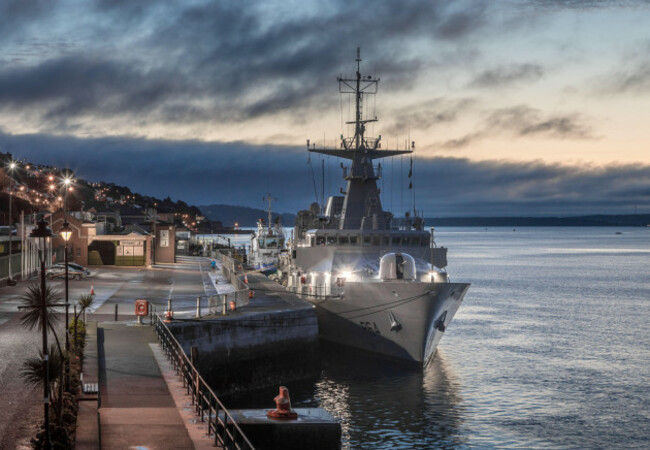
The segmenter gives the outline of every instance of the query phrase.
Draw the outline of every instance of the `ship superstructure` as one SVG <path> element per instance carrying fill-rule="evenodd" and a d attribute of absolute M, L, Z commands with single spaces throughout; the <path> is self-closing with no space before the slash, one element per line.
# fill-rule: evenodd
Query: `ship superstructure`
<path fill-rule="evenodd" d="M 307 141 L 308 151 L 349 160 L 349 165 L 340 165 L 347 185 L 341 196 L 329 197 L 323 209 L 316 202 L 307 210 L 299 212 L 289 253 L 280 259 L 280 269 L 287 287 L 315 305 L 318 311 L 320 334 L 323 339 L 379 354 L 424 365 L 433 357 L 436 346 L 460 305 L 469 286 L 465 283 L 451 283 L 446 272 L 447 249 L 435 246 L 433 231 L 424 230 L 422 219 L 415 214 L 398 223 L 390 212 L 383 210 L 377 182 L 382 176 L 381 164 L 374 165 L 379 159 L 413 153 L 416 144 L 411 143 L 411 149 L 393 150 L 381 149 L 381 137 L 366 137 L 366 125 L 378 118 L 363 118 L 364 96 L 377 93 L 379 79 L 361 74 L 361 57 L 357 50 L 357 69 L 355 78 L 338 77 L 340 93 L 354 95 L 356 108 L 354 120 L 346 123 L 354 126 L 354 136 L 341 138 L 340 148 L 318 148 Z"/>
<path fill-rule="evenodd" d="M 268 222 L 265 224 L 263 219 L 258 219 L 257 226 L 257 231 L 251 238 L 251 242 L 248 254 L 248 265 L 254 269 L 268 274 L 276 271 L 279 258 L 281 253 L 285 248 L 285 236 L 278 217 L 275 223 L 272 222 L 271 202 L 274 200 L 269 193 L 264 199 L 268 204 Z"/>

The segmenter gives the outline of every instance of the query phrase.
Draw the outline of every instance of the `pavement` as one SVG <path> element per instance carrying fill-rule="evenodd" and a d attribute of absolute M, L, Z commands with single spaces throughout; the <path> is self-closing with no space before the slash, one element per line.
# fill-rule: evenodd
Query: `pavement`
<path fill-rule="evenodd" d="M 91 267 L 92 276 L 82 280 L 69 280 L 70 303 L 75 303 L 80 295 L 95 291 L 96 299 L 86 319 L 97 322 L 97 337 L 103 338 L 99 355 L 93 356 L 86 351 L 85 382 L 101 381 L 102 405 L 90 397 L 80 402 L 78 448 L 99 448 L 97 411 L 101 417 L 102 448 L 128 448 L 132 445 L 144 445 L 148 448 L 200 448 L 205 444 L 204 433 L 198 431 L 199 440 L 194 442 L 185 424 L 192 425 L 191 432 L 197 434 L 196 427 L 183 417 L 185 404 L 181 403 L 177 405 L 160 369 L 167 361 L 156 362 L 155 352 L 158 340 L 149 326 L 135 327 L 134 305 L 135 299 L 146 298 L 161 312 L 171 294 L 174 298 L 174 309 L 196 313 L 196 297 L 211 295 L 217 290 L 210 277 L 210 260 L 206 258 L 180 258 L 177 264 L 157 265 L 150 269 L 134 267 Z M 0 286 L 0 412 L 0 449 L 29 448 L 29 439 L 34 435 L 43 411 L 39 392 L 26 386 L 19 376 L 23 360 L 28 356 L 36 356 L 40 346 L 40 333 L 26 330 L 20 326 L 19 298 L 33 280 L 23 280 L 13 287 Z M 63 280 L 48 280 L 47 284 L 63 292 Z M 102 364 L 101 371 L 95 370 L 94 380 L 90 368 Z M 116 305 L 119 312 L 118 322 L 113 322 Z M 89 336 L 89 341 L 97 340 Z"/>
<path fill-rule="evenodd" d="M 70 302 L 74 303 L 82 295 L 94 290 L 97 298 L 87 316 L 89 324 L 84 366 L 84 383 L 99 383 L 99 396 L 87 395 L 79 405 L 76 449 L 192 449 L 215 448 L 204 424 L 196 423 L 189 398 L 159 345 L 153 329 L 148 325 L 135 325 L 134 301 L 140 298 L 148 299 L 159 313 L 166 307 L 169 296 L 174 297 L 174 317 L 196 314 L 196 297 L 202 297 L 202 307 L 207 308 L 206 297 L 227 292 L 232 288 L 217 270 L 212 271 L 209 258 L 181 258 L 177 264 L 157 265 L 150 269 L 113 267 L 92 268 L 93 277 L 77 281 L 70 281 Z M 37 350 L 39 334 L 22 331 L 19 325 L 18 296 L 24 292 L 29 281 L 20 281 L 16 287 L 0 289 L 0 373 L 0 448 L 18 448 L 19 441 L 26 444 L 35 430 L 25 428 L 26 423 L 36 423 L 41 406 L 37 394 L 24 386 L 17 375 L 24 355 Z M 261 275 L 249 274 L 249 281 L 256 294 L 248 306 L 229 312 L 229 316 L 241 316 L 256 312 L 310 307 Z M 53 285 L 63 291 L 63 281 L 48 280 L 48 285 Z M 35 420 L 24 420 L 33 415 Z"/>
<path fill-rule="evenodd" d="M 89 340 L 87 350 L 89 354 L 84 363 L 84 383 L 99 382 L 99 397 L 88 396 L 79 403 L 78 425 L 75 448 L 79 450 L 101 449 L 214 449 L 213 441 L 207 434 L 207 428 L 194 418 L 189 397 L 181 382 L 160 346 L 153 330 L 149 325 L 138 325 L 132 320 L 120 316 L 119 321 L 105 321 L 96 324 L 96 346 Z M 94 346 L 98 359 L 93 359 Z M 89 337 L 93 335 L 91 322 Z M 97 367 L 94 371 L 93 362 Z"/>

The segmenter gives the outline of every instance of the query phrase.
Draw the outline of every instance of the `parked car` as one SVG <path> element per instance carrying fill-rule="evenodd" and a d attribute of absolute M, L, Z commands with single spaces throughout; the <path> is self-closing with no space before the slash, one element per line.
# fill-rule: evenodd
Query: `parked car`
<path fill-rule="evenodd" d="M 68 263 L 68 278 L 70 279 L 79 280 L 87 277 L 91 275 L 91 272 L 86 268 L 78 264 L 74 263 Z M 46 274 L 47 278 L 51 279 L 56 278 L 65 278 L 65 263 L 57 263 L 52 266 L 46 270 Z"/>

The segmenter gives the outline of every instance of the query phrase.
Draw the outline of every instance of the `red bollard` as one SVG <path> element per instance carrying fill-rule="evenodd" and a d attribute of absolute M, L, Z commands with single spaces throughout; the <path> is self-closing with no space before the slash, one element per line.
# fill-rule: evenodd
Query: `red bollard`
<path fill-rule="evenodd" d="M 297 413 L 291 409 L 291 405 L 290 401 L 289 392 L 287 388 L 282 385 L 279 389 L 279 395 L 274 398 L 276 405 L 276 409 L 267 411 L 267 417 L 274 419 L 297 419 Z"/>

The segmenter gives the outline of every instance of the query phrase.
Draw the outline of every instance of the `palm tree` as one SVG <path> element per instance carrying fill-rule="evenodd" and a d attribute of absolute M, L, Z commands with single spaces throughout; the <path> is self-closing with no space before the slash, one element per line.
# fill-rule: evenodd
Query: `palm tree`
<path fill-rule="evenodd" d="M 35 389 L 42 388 L 45 375 L 43 372 L 43 355 L 42 350 L 39 350 L 39 357 L 30 357 L 25 360 L 20 375 L 27 385 L 32 387 Z M 63 356 L 55 345 L 51 345 L 48 353 L 49 369 L 49 382 L 54 383 L 57 379 L 63 363 Z M 55 394 L 51 391 L 49 391 L 51 395 Z"/>
<path fill-rule="evenodd" d="M 60 350 L 60 346 L 51 344 L 48 353 L 48 372 L 49 376 L 48 383 L 53 384 L 58 381 L 59 387 L 57 396 L 56 389 L 49 389 L 49 401 L 53 407 L 53 411 L 58 420 L 58 426 L 62 427 L 63 406 L 62 377 L 64 365 L 64 357 Z M 43 359 L 43 351 L 39 350 L 39 357 L 29 357 L 24 361 L 20 375 L 27 385 L 35 389 L 43 388 L 46 375 L 44 372 Z"/>
<path fill-rule="evenodd" d="M 62 299 L 59 291 L 47 285 L 44 293 L 47 323 L 43 323 L 43 298 L 40 284 L 35 283 L 28 286 L 27 290 L 19 299 L 22 304 L 18 307 L 23 310 L 24 314 L 21 318 L 21 325 L 30 331 L 36 329 L 42 332 L 44 327 L 51 331 L 55 339 L 58 358 L 63 360 L 68 357 L 62 350 L 54 325 L 60 321 L 60 317 L 54 314 L 56 308 L 63 306 Z M 58 422 L 61 423 L 62 419 L 62 413 L 63 383 L 59 380 L 59 392 L 57 403 L 52 403 L 57 411 Z M 50 380 L 47 381 L 51 383 L 59 377 L 62 381 L 63 371 L 63 364 L 55 366 L 50 363 Z M 45 378 L 42 368 L 40 371 L 41 379 Z"/>
<path fill-rule="evenodd" d="M 74 319 L 78 319 L 81 314 L 87 309 L 91 306 L 94 300 L 94 294 L 82 294 L 79 299 L 79 303 L 80 309 Z"/>
<path fill-rule="evenodd" d="M 42 323 L 43 317 L 42 313 L 43 303 L 40 284 L 35 283 L 28 286 L 27 292 L 22 295 L 19 299 L 22 304 L 18 307 L 24 311 L 20 324 L 30 331 L 35 329 L 42 331 L 44 324 Z M 54 331 L 53 326 L 61 319 L 55 314 L 55 309 L 63 306 L 61 295 L 59 291 L 49 286 L 45 287 L 45 302 L 47 310 L 48 323 L 47 328 Z"/>

